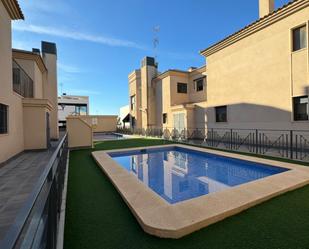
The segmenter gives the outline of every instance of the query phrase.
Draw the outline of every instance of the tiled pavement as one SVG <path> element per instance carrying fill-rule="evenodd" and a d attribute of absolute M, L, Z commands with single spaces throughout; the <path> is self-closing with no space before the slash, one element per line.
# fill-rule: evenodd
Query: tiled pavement
<path fill-rule="evenodd" d="M 15 158 L 4 165 L 0 167 L 0 241 L 4 238 L 5 234 L 13 223 L 17 215 L 34 187 L 56 148 L 60 140 L 53 142 L 49 150 L 34 152 L 25 152 Z"/>

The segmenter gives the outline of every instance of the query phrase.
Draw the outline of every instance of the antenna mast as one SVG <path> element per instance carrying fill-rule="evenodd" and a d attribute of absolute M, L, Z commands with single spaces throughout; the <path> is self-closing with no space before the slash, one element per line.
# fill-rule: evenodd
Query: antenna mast
<path fill-rule="evenodd" d="M 157 48 L 159 44 L 159 36 L 160 26 L 155 26 L 153 29 L 154 36 L 153 41 L 154 56 L 156 61 L 157 61 Z"/>

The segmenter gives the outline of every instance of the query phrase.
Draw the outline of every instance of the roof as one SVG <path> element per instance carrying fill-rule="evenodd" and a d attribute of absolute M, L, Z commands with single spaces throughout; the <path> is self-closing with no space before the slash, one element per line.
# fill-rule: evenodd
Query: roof
<path fill-rule="evenodd" d="M 13 59 L 18 59 L 31 60 L 35 61 L 41 72 L 43 73 L 47 71 L 47 69 L 43 60 L 41 56 L 41 55 L 38 54 L 33 52 L 22 50 L 16 49 L 12 49 L 13 54 L 12 52 Z"/>
<path fill-rule="evenodd" d="M 199 52 L 204 56 L 208 56 L 246 37 L 251 34 L 264 28 L 271 24 L 272 24 L 283 18 L 288 14 L 292 14 L 299 10 L 309 6 L 309 0 L 294 0 L 286 4 L 269 14 L 263 17 L 248 25 L 242 29 L 236 32 L 222 40 L 207 48 Z"/>
<path fill-rule="evenodd" d="M 126 123 L 129 122 L 130 122 L 130 121 L 131 116 L 129 112 L 122 120 L 122 122 Z"/>
<path fill-rule="evenodd" d="M 21 9 L 19 4 L 17 0 L 1 0 L 8 13 L 12 20 L 15 20 L 24 19 L 24 16 Z"/>
<path fill-rule="evenodd" d="M 89 96 L 85 96 L 67 95 L 60 95 L 62 96 L 58 96 L 58 102 L 59 106 L 61 104 L 67 105 L 74 104 L 74 105 L 78 104 L 89 105 Z"/>
<path fill-rule="evenodd" d="M 169 69 L 166 71 L 162 73 L 155 77 L 155 79 L 162 79 L 166 77 L 171 75 L 173 73 L 178 74 L 176 73 L 181 74 L 190 75 L 194 73 L 201 73 L 201 71 L 205 71 L 206 69 L 206 65 L 204 65 L 191 71 L 187 71 L 175 69 Z"/>
<path fill-rule="evenodd" d="M 64 94 L 58 97 L 60 99 L 89 99 L 89 96 L 79 95 L 70 95 Z"/>
<path fill-rule="evenodd" d="M 174 69 L 170 69 L 160 74 L 153 79 L 162 79 L 166 77 L 171 75 L 171 73 L 176 73 L 189 75 L 188 74 L 191 72 L 187 71 L 180 70 Z"/>

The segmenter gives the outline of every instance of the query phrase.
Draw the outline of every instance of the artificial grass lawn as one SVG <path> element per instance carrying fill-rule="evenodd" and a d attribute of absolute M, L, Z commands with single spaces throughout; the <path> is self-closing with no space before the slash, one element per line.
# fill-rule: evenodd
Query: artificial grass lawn
<path fill-rule="evenodd" d="M 162 239 L 145 234 L 109 180 L 99 168 L 91 157 L 91 149 L 87 150 L 71 151 L 70 157 L 67 204 L 66 211 L 64 249 L 104 249 L 156 249 L 161 248 L 172 249 L 176 248 L 193 249 L 212 249 L 216 248 L 239 249 L 252 249 L 256 248 L 267 249 L 273 248 L 280 249 L 304 249 L 309 248 L 309 186 L 300 189 L 283 195 L 265 203 L 250 209 L 242 213 L 210 226 L 178 240 Z M 132 139 L 97 143 L 94 150 L 98 150 L 166 144 L 167 142 L 161 140 Z"/>

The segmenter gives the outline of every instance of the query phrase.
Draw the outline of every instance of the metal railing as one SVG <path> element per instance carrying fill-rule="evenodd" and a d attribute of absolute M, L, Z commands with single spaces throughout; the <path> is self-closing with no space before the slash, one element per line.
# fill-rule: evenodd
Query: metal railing
<path fill-rule="evenodd" d="M 26 98 L 33 98 L 34 96 L 34 85 L 33 81 L 28 75 L 22 68 L 14 59 L 13 62 L 13 90 L 20 95 Z"/>
<path fill-rule="evenodd" d="M 131 134 L 135 134 L 143 136 L 158 137 L 168 140 L 190 144 L 227 150 L 258 154 L 276 157 L 292 159 L 304 161 L 309 161 L 309 130 L 282 130 L 260 129 L 244 129 L 196 128 L 192 129 L 188 128 L 179 130 L 174 128 L 149 128 L 145 129 L 118 129 L 118 133 Z"/>
<path fill-rule="evenodd" d="M 0 244 L 0 249 L 15 249 L 19 248 L 26 249 L 35 249 L 39 248 L 56 249 L 58 227 L 59 221 L 63 187 L 65 177 L 68 148 L 67 143 L 67 134 L 61 140 L 57 148 L 51 158 L 29 197 L 21 210 L 17 216 L 14 223 L 9 230 L 5 237 Z"/>

